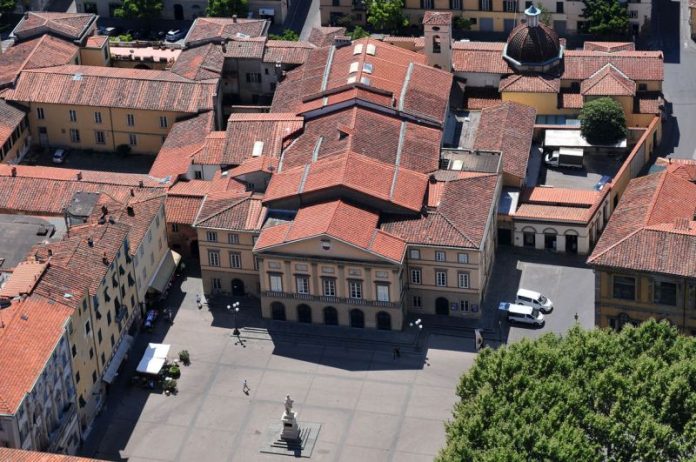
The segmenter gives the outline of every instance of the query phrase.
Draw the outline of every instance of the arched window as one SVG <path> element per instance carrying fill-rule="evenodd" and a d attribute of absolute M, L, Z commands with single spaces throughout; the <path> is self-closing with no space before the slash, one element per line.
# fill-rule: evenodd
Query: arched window
<path fill-rule="evenodd" d="M 311 307 L 305 304 L 301 304 L 297 306 L 297 318 L 298 322 L 308 323 L 312 323 L 312 312 Z"/>
<path fill-rule="evenodd" d="M 282 303 L 278 302 L 273 302 L 271 305 L 271 316 L 273 320 L 284 321 L 286 320 L 286 316 L 285 307 Z"/>
<path fill-rule="evenodd" d="M 391 330 L 391 315 L 385 311 L 381 311 L 376 314 L 376 321 L 377 329 L 382 330 Z"/>
<path fill-rule="evenodd" d="M 350 326 L 356 328 L 364 328 L 364 314 L 361 310 L 357 309 L 350 310 Z"/>
<path fill-rule="evenodd" d="M 338 314 L 336 308 L 328 306 L 323 309 L 324 323 L 326 325 L 338 325 Z"/>

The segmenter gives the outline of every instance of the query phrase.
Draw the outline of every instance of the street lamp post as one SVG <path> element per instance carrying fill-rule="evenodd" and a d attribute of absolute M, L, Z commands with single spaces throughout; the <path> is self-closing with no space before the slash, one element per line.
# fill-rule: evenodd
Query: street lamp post
<path fill-rule="evenodd" d="M 411 328 L 416 328 L 418 329 L 416 334 L 415 345 L 415 351 L 420 351 L 420 338 L 423 327 L 422 321 L 419 317 L 416 321 L 408 323 Z"/>
<path fill-rule="evenodd" d="M 240 332 L 238 328 L 237 321 L 237 317 L 239 310 L 239 302 L 234 302 L 231 306 L 227 304 L 227 308 L 228 312 L 232 312 L 232 309 L 234 309 L 233 314 L 234 312 L 234 327 L 232 335 L 238 337 L 240 336 Z"/>

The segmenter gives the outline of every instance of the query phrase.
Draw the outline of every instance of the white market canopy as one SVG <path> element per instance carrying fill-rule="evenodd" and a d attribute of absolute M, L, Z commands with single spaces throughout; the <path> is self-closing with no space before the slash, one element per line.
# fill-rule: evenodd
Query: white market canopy
<path fill-rule="evenodd" d="M 170 349 L 170 345 L 164 344 L 149 343 L 147 348 L 140 362 L 137 367 L 137 372 L 147 374 L 158 374 L 165 362 Z"/>
<path fill-rule="evenodd" d="M 545 131 L 544 147 L 567 147 L 572 148 L 595 147 L 625 148 L 627 144 L 626 140 L 621 141 L 613 145 L 607 146 L 592 145 L 582 136 L 580 130 L 561 130 L 551 129 Z"/>

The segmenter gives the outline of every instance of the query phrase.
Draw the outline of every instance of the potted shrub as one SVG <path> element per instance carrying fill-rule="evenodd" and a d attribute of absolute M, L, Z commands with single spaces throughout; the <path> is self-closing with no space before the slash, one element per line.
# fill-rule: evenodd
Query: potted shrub
<path fill-rule="evenodd" d="M 188 351 L 187 350 L 183 350 L 179 352 L 179 359 L 185 366 L 189 366 L 190 364 L 190 356 Z"/>
<path fill-rule="evenodd" d="M 163 384 L 163 387 L 165 394 L 169 395 L 170 394 L 176 394 L 177 390 L 177 381 L 174 379 L 170 379 L 166 380 L 166 378 Z"/>
<path fill-rule="evenodd" d="M 177 365 L 173 365 L 169 367 L 168 371 L 168 375 L 174 379 L 178 379 L 180 376 L 180 369 Z"/>

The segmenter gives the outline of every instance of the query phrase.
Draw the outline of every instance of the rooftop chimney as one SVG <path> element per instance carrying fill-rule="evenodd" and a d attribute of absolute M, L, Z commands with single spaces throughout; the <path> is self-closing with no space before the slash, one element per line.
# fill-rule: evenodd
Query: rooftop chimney
<path fill-rule="evenodd" d="M 53 253 L 52 249 L 48 248 L 50 249 L 47 249 L 48 257 L 50 257 L 54 254 Z"/>
<path fill-rule="evenodd" d="M 103 215 L 109 214 L 108 213 L 108 209 L 106 205 L 102 205 L 101 207 L 101 211 Z"/>
<path fill-rule="evenodd" d="M 134 190 L 132 187 L 130 190 L 130 194 L 132 197 L 136 194 L 134 194 Z"/>
<path fill-rule="evenodd" d="M 238 22 L 237 21 L 237 16 L 235 13 L 232 17 L 233 24 L 234 23 Z"/>
<path fill-rule="evenodd" d="M 77 176 L 77 181 L 81 181 L 82 179 L 82 172 L 77 172 L 76 178 Z"/>
<path fill-rule="evenodd" d="M 130 216 L 134 216 L 134 209 L 131 205 L 127 206 L 127 214 Z"/>
<path fill-rule="evenodd" d="M 11 169 L 11 175 L 12 177 L 16 177 L 17 173 L 17 171 L 16 167 L 13 166 Z"/>
<path fill-rule="evenodd" d="M 109 260 L 108 260 L 106 252 L 104 252 L 103 255 L 102 260 L 105 265 L 107 265 L 109 264 Z"/>
<path fill-rule="evenodd" d="M 139 183 L 139 188 L 143 188 L 144 187 L 144 183 L 143 180 L 140 180 Z"/>
<path fill-rule="evenodd" d="M 88 237 L 87 242 L 90 247 L 93 247 L 94 246 L 94 242 L 92 237 Z"/>

